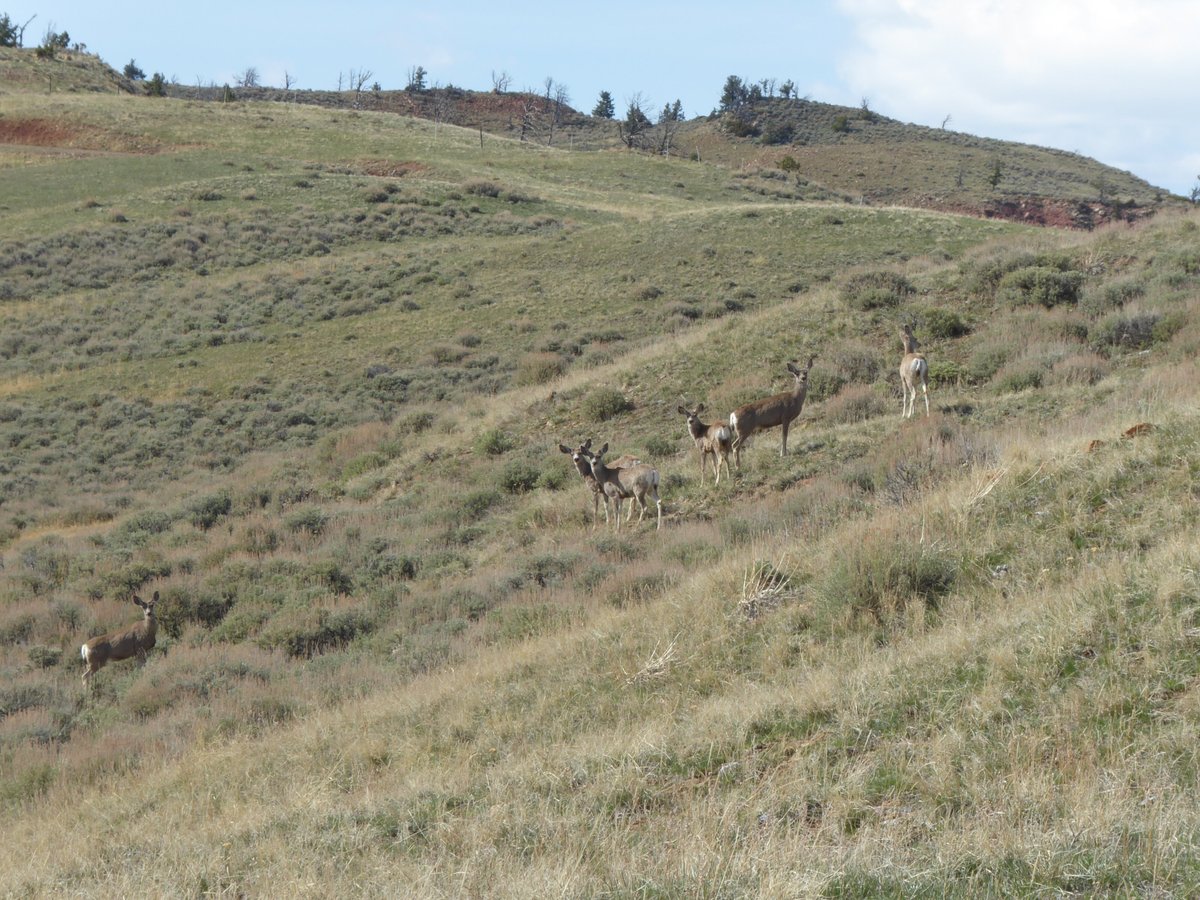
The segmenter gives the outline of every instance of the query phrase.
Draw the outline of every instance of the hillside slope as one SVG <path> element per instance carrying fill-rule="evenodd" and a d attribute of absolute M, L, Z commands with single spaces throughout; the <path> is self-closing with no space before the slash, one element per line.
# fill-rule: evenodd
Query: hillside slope
<path fill-rule="evenodd" d="M 580 153 L 391 114 L 296 105 L 60 93 L 0 95 L 0 122 L 51 122 L 84 152 L 41 155 L 0 144 L 0 711 L 0 893 L 487 896 L 876 896 L 1071 893 L 1190 895 L 1197 891 L 1198 550 L 1197 215 L 1167 210 L 1147 222 L 1070 232 L 965 216 L 789 197 L 774 171 L 620 152 Z M 678 405 L 704 402 L 712 417 L 787 386 L 786 361 L 816 355 L 807 404 L 780 458 L 776 431 L 757 436 L 732 480 L 703 481 Z M 590 495 L 557 445 L 590 439 L 649 460 L 661 472 L 666 522 L 593 527 Z M 79 643 L 137 618 L 129 595 L 158 591 L 159 639 L 145 666 L 112 662 L 82 692 Z M 933 416 L 899 419 L 898 325 L 912 321 L 930 361 Z"/>

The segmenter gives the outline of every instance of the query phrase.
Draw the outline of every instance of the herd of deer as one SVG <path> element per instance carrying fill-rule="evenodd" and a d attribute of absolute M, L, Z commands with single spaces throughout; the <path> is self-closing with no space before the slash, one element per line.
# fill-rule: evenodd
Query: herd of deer
<path fill-rule="evenodd" d="M 693 410 L 681 405 L 677 409 L 685 418 L 700 459 L 700 477 L 703 484 L 711 456 L 715 484 L 719 485 L 722 464 L 731 478 L 729 455 L 733 455 L 735 467 L 741 469 L 741 451 L 747 440 L 758 431 L 781 427 L 781 456 L 786 455 L 789 427 L 801 412 L 807 393 L 809 373 L 816 357 L 810 357 L 804 370 L 791 361 L 786 365 L 795 382 L 792 390 L 742 405 L 730 414 L 728 423 L 705 423 L 700 418 L 705 406 L 701 403 Z M 658 491 L 660 480 L 658 471 L 635 457 L 627 455 L 605 462 L 608 444 L 593 452 L 591 438 L 574 448 L 559 443 L 559 451 L 570 456 L 579 474 L 593 493 L 593 528 L 598 524 L 599 506 L 603 501 L 606 524 L 610 522 L 609 509 L 612 505 L 618 531 L 621 523 L 621 507 L 625 500 L 636 501 L 640 508 L 639 523 L 645 517 L 648 496 L 654 501 L 657 513 L 656 528 L 661 528 L 662 506 Z M 924 398 L 926 416 L 930 414 L 927 388 L 928 363 L 908 323 L 899 329 L 904 352 L 899 371 L 903 393 L 902 416 L 908 419 L 914 414 L 918 385 Z M 632 519 L 634 505 L 631 501 L 627 521 Z"/>
<path fill-rule="evenodd" d="M 794 379 L 793 389 L 742 405 L 731 413 L 727 424 L 702 422 L 703 403 L 692 410 L 679 406 L 700 457 L 701 483 L 706 475 L 708 458 L 712 456 L 715 485 L 720 483 L 721 464 L 731 479 L 729 457 L 732 452 L 735 466 L 741 469 L 741 449 L 752 434 L 780 426 L 782 437 L 780 456 L 786 455 L 789 427 L 802 410 L 808 387 L 808 379 L 815 357 L 810 357 L 804 370 L 789 361 L 787 369 Z M 570 455 L 578 472 L 593 493 L 593 528 L 598 524 L 599 506 L 603 501 L 606 525 L 610 522 L 610 505 L 619 531 L 623 502 L 631 500 L 627 520 L 632 520 L 634 500 L 640 508 L 639 523 L 645 517 L 648 496 L 656 505 L 656 530 L 661 528 L 662 506 L 659 494 L 660 478 L 658 470 L 627 454 L 605 462 L 608 443 L 593 451 L 590 437 L 574 449 L 559 443 L 560 452 Z M 157 621 L 154 610 L 160 596 L 156 591 L 148 603 L 135 595 L 132 601 L 143 610 L 143 619 L 135 625 L 94 637 L 81 645 L 81 656 L 86 665 L 82 678 L 86 689 L 92 676 L 109 662 L 137 657 L 144 664 L 147 652 L 156 645 Z M 918 384 L 923 392 L 927 417 L 929 413 L 927 386 L 928 364 L 908 324 L 901 326 L 901 337 L 905 353 L 899 371 L 904 395 L 901 415 L 906 418 L 913 416 Z"/>

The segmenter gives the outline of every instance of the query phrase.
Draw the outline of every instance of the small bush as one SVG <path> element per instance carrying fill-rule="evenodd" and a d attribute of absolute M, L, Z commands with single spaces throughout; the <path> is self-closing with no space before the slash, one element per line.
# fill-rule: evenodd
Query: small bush
<path fill-rule="evenodd" d="M 477 439 L 475 445 L 477 452 L 487 456 L 500 456 L 513 448 L 514 443 L 511 437 L 501 429 L 494 428 L 484 431 Z"/>
<path fill-rule="evenodd" d="M 286 522 L 287 527 L 295 533 L 303 533 L 315 536 L 319 536 L 324 533 L 329 521 L 328 515 L 318 507 L 309 507 L 304 509 L 298 510 L 287 517 Z"/>
<path fill-rule="evenodd" d="M 1131 316 L 1113 315 L 1098 323 L 1089 333 L 1089 344 L 1097 353 L 1110 354 L 1115 351 L 1129 352 L 1147 349 L 1156 342 L 1162 317 L 1156 313 L 1144 313 Z"/>
<path fill-rule="evenodd" d="M 907 535 L 868 535 L 861 541 L 847 544 L 819 583 L 819 593 L 827 610 L 845 609 L 857 615 L 867 614 L 881 623 L 914 599 L 935 610 L 939 600 L 953 588 L 959 573 L 957 562 L 947 553 L 936 546 L 917 544 Z"/>
<path fill-rule="evenodd" d="M 1045 266 L 1029 266 L 1012 271 L 1002 277 L 997 288 L 997 298 L 1015 305 L 1037 304 L 1049 309 L 1058 305 L 1077 303 L 1080 289 L 1083 283 L 1083 273 L 1076 271 L 1065 271 Z"/>
<path fill-rule="evenodd" d="M 914 286 L 903 276 L 895 272 L 883 270 L 879 271 L 859 273 L 848 278 L 841 291 L 842 297 L 850 308 L 863 311 L 875 309 L 894 308 L 915 292 Z"/>
<path fill-rule="evenodd" d="M 484 180 L 478 180 L 467 183 L 464 187 L 467 193 L 479 196 L 497 198 L 501 195 L 501 190 L 499 186 L 492 182 Z"/>
<path fill-rule="evenodd" d="M 554 352 L 528 353 L 518 361 L 515 378 L 516 384 L 523 386 L 543 384 L 562 376 L 566 369 L 566 365 L 561 356 Z"/>
<path fill-rule="evenodd" d="M 823 408 L 824 417 L 827 422 L 834 424 L 850 424 L 864 421 L 885 414 L 888 410 L 888 405 L 875 389 L 864 385 L 855 385 L 847 388 L 826 402 Z"/>
<path fill-rule="evenodd" d="M 994 379 L 995 386 L 999 391 L 1007 393 L 1042 387 L 1045 373 L 1043 366 L 1035 360 L 1023 360 L 1006 366 L 997 373 Z"/>
<path fill-rule="evenodd" d="M 956 312 L 936 308 L 925 311 L 922 315 L 922 329 L 931 339 L 951 339 L 961 337 L 970 333 L 970 328 L 960 317 Z"/>
<path fill-rule="evenodd" d="M 194 501 L 188 508 L 188 519 L 192 525 L 204 531 L 209 530 L 222 517 L 228 515 L 232 507 L 232 499 L 228 492 L 221 492 Z"/>
<path fill-rule="evenodd" d="M 535 466 L 523 461 L 513 461 L 507 465 L 501 474 L 500 484 L 507 493 L 514 494 L 523 493 L 533 489 L 538 482 L 541 473 Z"/>
<path fill-rule="evenodd" d="M 581 411 L 586 420 L 593 423 L 604 422 L 632 409 L 632 404 L 619 390 L 608 388 L 598 388 L 586 397 L 582 405 Z"/>

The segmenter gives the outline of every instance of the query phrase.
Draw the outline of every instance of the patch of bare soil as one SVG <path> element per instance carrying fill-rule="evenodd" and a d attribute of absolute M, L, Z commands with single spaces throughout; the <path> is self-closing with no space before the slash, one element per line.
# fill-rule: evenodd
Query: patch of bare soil
<path fill-rule="evenodd" d="M 128 136 L 88 126 L 77 126 L 70 123 L 42 118 L 30 118 L 14 119 L 0 117 L 0 144 L 32 148 L 50 148 L 72 153 L 109 153 L 120 154 L 157 152 L 160 148 L 156 143 L 142 136 Z"/>
<path fill-rule="evenodd" d="M 1033 197 L 997 200 L 978 205 L 936 198 L 920 197 L 902 201 L 917 207 L 983 218 L 997 219 L 1053 228 L 1088 230 L 1116 222 L 1132 223 L 1153 216 L 1155 209 L 1131 203 L 1109 203 Z"/>

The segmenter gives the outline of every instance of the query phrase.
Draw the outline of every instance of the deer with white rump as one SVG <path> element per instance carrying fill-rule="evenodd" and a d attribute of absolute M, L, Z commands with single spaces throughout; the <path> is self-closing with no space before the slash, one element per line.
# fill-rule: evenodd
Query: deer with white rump
<path fill-rule="evenodd" d="M 719 484 L 720 476 L 720 466 L 723 462 L 729 476 L 729 455 L 732 449 L 732 435 L 728 427 L 722 423 L 705 424 L 698 417 L 704 410 L 704 404 L 699 404 L 693 412 L 681 404 L 678 408 L 678 412 L 686 417 L 689 433 L 693 440 L 700 456 L 701 483 L 703 484 L 708 457 L 712 455 L 715 478 L 715 484 Z"/>
<path fill-rule="evenodd" d="M 927 418 L 930 414 L 927 390 L 928 364 L 924 354 L 918 352 L 919 345 L 912 331 L 912 326 L 906 323 L 899 330 L 905 354 L 900 365 L 899 371 L 904 397 L 902 403 L 902 417 L 909 418 L 914 414 L 918 382 L 923 394 Z"/>
<path fill-rule="evenodd" d="M 609 522 L 609 505 L 603 486 L 597 481 L 592 472 L 589 452 L 592 442 L 590 438 L 573 450 L 560 442 L 558 446 L 561 452 L 570 456 L 578 472 L 593 493 L 593 529 L 598 525 L 599 504 L 603 501 L 606 521 L 606 526 Z M 640 460 L 630 455 L 623 455 L 616 458 L 609 464 L 609 468 L 625 468 L 642 464 Z M 633 515 L 631 506 L 629 515 Z"/>
<path fill-rule="evenodd" d="M 650 495 L 656 504 L 657 516 L 656 530 L 661 528 L 662 509 L 658 491 L 660 480 L 658 471 L 645 463 L 623 468 L 610 467 L 603 462 L 603 457 L 609 448 L 606 442 L 597 452 L 585 451 L 585 457 L 589 460 L 594 479 L 601 487 L 608 501 L 614 503 L 617 532 L 621 528 L 621 505 L 625 499 L 635 499 L 640 506 L 639 523 L 643 520 L 647 507 L 646 496 Z M 631 520 L 633 508 L 631 501 L 629 516 Z"/>
<path fill-rule="evenodd" d="M 147 651 L 153 648 L 156 642 L 157 623 L 154 608 L 159 599 L 157 590 L 148 603 L 135 595 L 132 602 L 142 608 L 144 615 L 143 620 L 127 628 L 117 630 L 91 638 L 81 646 L 81 656 L 87 665 L 82 678 L 85 689 L 90 686 L 90 678 L 110 661 L 119 661 L 137 656 L 140 663 L 144 664 Z"/>
<path fill-rule="evenodd" d="M 736 467 L 740 468 L 741 447 L 756 432 L 778 426 L 782 429 L 781 457 L 787 454 L 787 440 L 790 424 L 801 412 L 806 396 L 808 385 L 808 376 L 816 356 L 810 356 L 807 365 L 803 370 L 790 361 L 786 368 L 795 380 L 794 389 L 742 405 L 730 414 L 729 425 L 735 436 L 732 445 Z"/>

